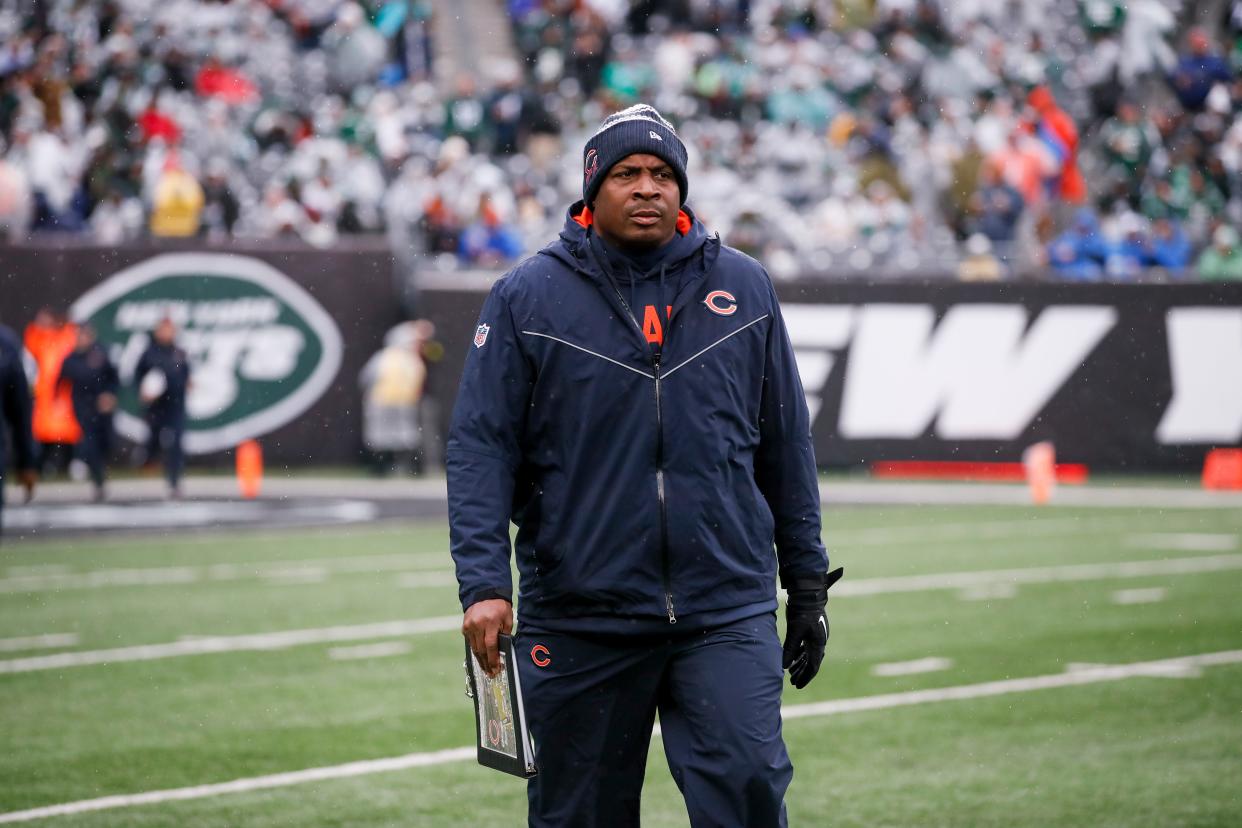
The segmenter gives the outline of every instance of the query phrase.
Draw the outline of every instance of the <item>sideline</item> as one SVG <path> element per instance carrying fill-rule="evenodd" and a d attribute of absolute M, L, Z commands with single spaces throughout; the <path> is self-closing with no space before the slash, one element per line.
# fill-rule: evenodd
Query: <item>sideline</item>
<path fill-rule="evenodd" d="M 954 700 L 972 699 L 1039 690 L 1092 684 L 1201 668 L 1242 663 L 1242 649 L 1125 664 L 1081 666 L 1062 673 L 922 690 L 832 700 L 823 702 L 784 706 L 781 714 L 784 720 L 877 710 Z M 476 749 L 472 746 L 322 767 L 210 784 L 77 801 L 0 814 L 0 825 L 125 807 L 195 799 L 422 767 L 467 761 L 475 757 Z"/>
<path fill-rule="evenodd" d="M 292 630 L 231 636 L 210 636 L 162 643 L 97 650 L 78 651 L 0 660 L 0 675 L 73 667 L 153 660 L 214 653 L 279 650 L 304 645 L 381 639 L 459 630 L 462 616 L 451 615 L 356 625 Z M 1215 556 L 961 572 L 874 578 L 843 582 L 833 589 L 835 597 L 860 596 L 971 588 L 995 584 L 1010 585 L 1120 579 L 1242 570 L 1242 554 Z"/>

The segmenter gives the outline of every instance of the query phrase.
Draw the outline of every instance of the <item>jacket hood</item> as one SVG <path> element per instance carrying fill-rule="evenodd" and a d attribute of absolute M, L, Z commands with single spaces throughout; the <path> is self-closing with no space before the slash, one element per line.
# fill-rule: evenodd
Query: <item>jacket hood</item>
<path fill-rule="evenodd" d="M 682 206 L 677 221 L 677 235 L 671 243 L 674 247 L 665 263 L 670 270 L 684 265 L 686 271 L 682 280 L 683 284 L 703 276 L 710 271 L 718 256 L 721 243 L 718 235 L 709 235 L 705 227 L 688 207 Z M 592 214 L 583 201 L 578 201 L 568 209 L 565 222 L 557 240 L 545 247 L 540 253 L 558 260 L 573 269 L 599 282 L 606 277 L 600 272 L 596 259 L 588 249 L 595 234 Z"/>

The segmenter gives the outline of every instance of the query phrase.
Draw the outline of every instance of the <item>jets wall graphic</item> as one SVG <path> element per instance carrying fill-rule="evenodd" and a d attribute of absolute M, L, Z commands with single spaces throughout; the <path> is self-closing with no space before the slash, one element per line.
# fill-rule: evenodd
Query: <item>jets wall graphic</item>
<path fill-rule="evenodd" d="M 1017 460 L 1026 446 L 1043 438 L 1055 441 L 1059 459 L 1087 463 L 1095 470 L 1197 469 L 1209 448 L 1242 445 L 1242 284 L 875 283 L 802 281 L 777 284 L 813 421 L 817 460 L 826 467 L 851 467 L 884 459 Z M 0 321 L 21 330 L 39 306 L 50 303 L 91 317 L 127 367 L 156 316 L 167 312 L 180 322 L 195 368 L 189 448 L 197 452 L 225 451 L 247 436 L 259 436 L 268 458 L 292 464 L 356 462 L 361 432 L 358 372 L 389 328 L 403 317 L 388 251 L 245 249 L 243 255 L 137 246 L 116 248 L 75 247 L 9 250 L 0 268 Z M 480 335 L 477 314 L 491 279 L 481 273 L 424 280 L 420 313 L 434 321 L 446 352 L 427 380 L 444 428 L 466 352 Z M 118 425 L 133 440 L 142 432 L 131 398 Z M 724 297 L 710 297 L 718 312 L 733 305 Z"/>
<path fill-rule="evenodd" d="M 1198 467 L 1209 447 L 1242 445 L 1242 285 L 1171 284 L 1167 285 L 991 284 L 878 284 L 801 282 L 777 284 L 813 421 L 817 459 L 822 466 L 846 467 L 893 459 L 1017 461 L 1027 444 L 1051 438 L 1061 459 L 1087 463 L 1099 471 Z M 466 291 L 434 294 L 427 302 L 438 317 L 462 321 L 443 326 L 449 365 L 460 364 L 482 295 Z"/>

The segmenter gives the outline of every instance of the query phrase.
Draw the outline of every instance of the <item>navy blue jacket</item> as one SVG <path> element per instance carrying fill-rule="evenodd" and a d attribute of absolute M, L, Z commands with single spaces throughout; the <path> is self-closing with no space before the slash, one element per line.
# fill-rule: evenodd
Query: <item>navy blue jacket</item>
<path fill-rule="evenodd" d="M 159 370 L 165 375 L 166 385 L 164 392 L 147 406 L 148 417 L 179 419 L 184 417 L 187 391 L 189 383 L 190 365 L 186 352 L 175 345 L 162 345 L 153 339 L 139 359 L 133 375 L 133 386 L 139 388 L 144 377 L 153 370 Z"/>
<path fill-rule="evenodd" d="M 5 426 L 6 421 L 15 456 L 15 466 L 19 469 L 30 469 L 35 467 L 35 451 L 32 433 L 32 402 L 27 378 L 22 365 L 22 347 L 16 335 L 7 327 L 0 326 L 0 479 L 3 479 L 7 463 L 6 452 Z"/>
<path fill-rule="evenodd" d="M 101 418 L 107 419 L 108 415 L 102 415 L 98 408 L 99 397 L 105 393 L 116 394 L 119 386 L 119 376 L 104 347 L 96 341 L 85 351 L 75 350 L 66 357 L 61 367 L 60 380 L 70 384 L 75 416 L 83 427 Z"/>
<path fill-rule="evenodd" d="M 652 349 L 619 289 L 591 248 L 580 205 L 574 205 L 559 239 L 497 281 L 484 305 L 459 389 L 446 452 L 452 550 L 463 608 L 487 598 L 512 596 L 509 522 L 515 522 L 521 622 L 554 629 L 643 630 L 683 620 L 682 630 L 775 610 L 778 563 L 781 577 L 825 573 L 828 559 L 820 539 L 820 505 L 807 406 L 772 283 L 759 263 L 711 238 L 688 211 L 679 226 L 681 255 L 666 283 L 678 286 L 659 355 Z"/>

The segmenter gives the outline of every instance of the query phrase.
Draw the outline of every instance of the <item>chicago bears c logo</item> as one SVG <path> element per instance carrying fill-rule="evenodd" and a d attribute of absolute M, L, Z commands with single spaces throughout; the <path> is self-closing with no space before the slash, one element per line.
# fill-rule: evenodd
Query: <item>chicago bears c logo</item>
<path fill-rule="evenodd" d="M 723 290 L 716 290 L 711 292 L 704 298 L 703 302 L 708 309 L 714 313 L 724 316 L 729 316 L 735 313 L 737 309 L 736 298 L 730 293 Z"/>
<path fill-rule="evenodd" d="M 530 651 L 531 658 L 534 664 L 539 667 L 545 667 L 549 665 L 551 661 L 549 651 L 545 645 L 537 644 Z"/>
<path fill-rule="evenodd" d="M 589 180 L 598 169 L 598 155 L 596 149 L 592 148 L 587 153 L 584 162 L 584 179 Z"/>

